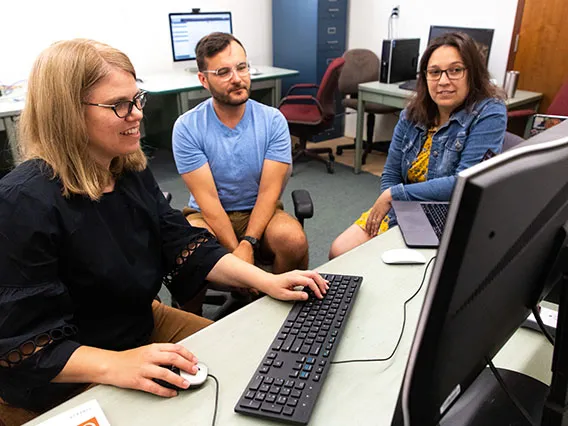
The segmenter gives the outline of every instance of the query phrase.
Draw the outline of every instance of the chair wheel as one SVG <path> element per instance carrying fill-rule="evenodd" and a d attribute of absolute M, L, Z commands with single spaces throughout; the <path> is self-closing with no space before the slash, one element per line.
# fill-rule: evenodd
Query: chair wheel
<path fill-rule="evenodd" d="M 334 162 L 335 160 L 335 159 L 334 155 L 330 153 L 329 156 L 329 160 L 330 162 Z"/>
<path fill-rule="evenodd" d="M 326 163 L 327 171 L 329 174 L 333 174 L 334 172 L 334 164 L 336 164 L 332 161 L 327 161 Z"/>
<path fill-rule="evenodd" d="M 340 147 L 337 147 L 336 150 L 336 155 L 342 155 L 343 151 L 344 150 Z"/>

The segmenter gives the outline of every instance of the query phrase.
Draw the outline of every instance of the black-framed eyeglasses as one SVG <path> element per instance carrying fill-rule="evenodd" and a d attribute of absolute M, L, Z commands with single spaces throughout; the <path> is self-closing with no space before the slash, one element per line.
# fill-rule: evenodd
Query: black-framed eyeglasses
<path fill-rule="evenodd" d="M 201 72 L 206 73 L 214 74 L 223 81 L 228 81 L 233 77 L 233 73 L 236 72 L 239 76 L 244 77 L 250 73 L 250 64 L 247 62 L 242 62 L 232 67 L 222 67 L 215 70 L 206 70 Z"/>
<path fill-rule="evenodd" d="M 147 91 L 139 91 L 134 97 L 131 101 L 120 101 L 112 105 L 106 104 L 83 102 L 83 104 L 92 106 L 96 106 L 100 107 L 109 108 L 113 110 L 117 117 L 121 118 L 125 118 L 131 114 L 134 105 L 140 112 L 144 107 L 147 100 Z"/>
<path fill-rule="evenodd" d="M 429 81 L 439 81 L 445 72 L 449 80 L 458 80 L 464 77 L 465 73 L 466 67 L 460 66 L 456 66 L 444 70 L 435 68 L 425 70 L 426 79 Z"/>

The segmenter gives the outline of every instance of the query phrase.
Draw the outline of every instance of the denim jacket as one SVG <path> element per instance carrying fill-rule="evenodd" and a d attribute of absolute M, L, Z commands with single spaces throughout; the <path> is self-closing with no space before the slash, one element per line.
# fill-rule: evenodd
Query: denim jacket
<path fill-rule="evenodd" d="M 408 183 L 407 179 L 408 171 L 420 151 L 427 136 L 427 127 L 406 120 L 406 109 L 402 112 L 395 129 L 381 181 L 381 192 L 390 188 L 393 200 L 442 201 L 449 201 L 456 181 L 456 174 L 480 162 L 489 148 L 495 153 L 501 153 L 507 121 L 507 112 L 504 103 L 498 99 L 489 98 L 476 103 L 471 112 L 463 109 L 451 115 L 449 121 L 439 128 L 433 136 L 428 168 L 427 181 L 418 183 Z"/>

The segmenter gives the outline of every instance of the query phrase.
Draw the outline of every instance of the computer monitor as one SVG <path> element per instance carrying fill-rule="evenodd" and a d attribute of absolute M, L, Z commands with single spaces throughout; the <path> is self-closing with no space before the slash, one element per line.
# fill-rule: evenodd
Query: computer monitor
<path fill-rule="evenodd" d="M 493 29 L 469 28 L 461 27 L 431 26 L 429 34 L 428 46 L 432 40 L 448 32 L 460 32 L 468 34 L 476 43 L 480 52 L 485 59 L 485 64 L 488 64 L 490 52 L 494 31 Z"/>
<path fill-rule="evenodd" d="M 204 36 L 213 32 L 223 32 L 232 34 L 232 23 L 231 12 L 199 12 L 195 13 L 192 12 L 188 13 L 169 13 L 169 21 L 173 60 L 175 62 L 192 60 L 196 60 L 196 55 L 195 48 L 199 40 Z"/>
<path fill-rule="evenodd" d="M 478 424 L 450 411 L 459 406 L 466 406 L 484 396 L 466 394 L 470 385 L 481 376 L 487 364 L 514 333 L 552 286 L 568 277 L 568 121 L 535 137 L 539 143 L 530 139 L 515 148 L 460 173 L 452 197 L 446 225 L 419 319 L 392 425 L 413 425 Z M 562 332 L 568 293 L 564 291 L 567 281 L 562 284 L 553 366 L 553 379 L 548 398 L 556 399 L 556 406 L 566 406 L 568 354 L 562 353 L 564 337 Z M 536 415 L 541 415 L 547 386 L 520 373 L 514 373 L 521 379 L 533 380 L 544 388 Z M 448 416 L 459 417 L 457 422 L 443 422 Z M 545 142 L 547 132 L 552 132 L 553 138 Z M 501 420 L 503 424 L 525 424 Z M 532 402 L 540 398 L 532 394 Z M 514 417 L 520 414 L 511 412 Z"/>

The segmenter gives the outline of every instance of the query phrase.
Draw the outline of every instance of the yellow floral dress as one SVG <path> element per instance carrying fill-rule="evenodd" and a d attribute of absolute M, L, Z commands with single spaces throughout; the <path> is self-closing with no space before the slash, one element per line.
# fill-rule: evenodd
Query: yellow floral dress
<path fill-rule="evenodd" d="M 438 128 L 433 127 L 428 130 L 426 140 L 421 150 L 409 169 L 407 174 L 408 182 L 413 183 L 425 182 L 427 180 L 427 176 L 430 154 L 432 143 L 432 138 Z M 371 209 L 363 213 L 354 223 L 364 230 L 366 229 L 366 225 Z M 377 235 L 386 232 L 389 228 L 389 216 L 386 214 L 381 223 Z"/>

